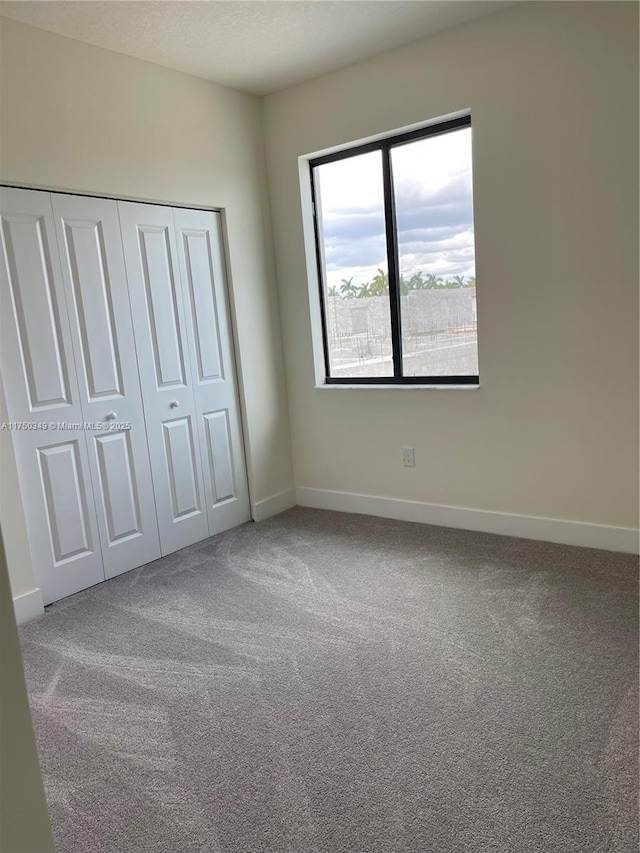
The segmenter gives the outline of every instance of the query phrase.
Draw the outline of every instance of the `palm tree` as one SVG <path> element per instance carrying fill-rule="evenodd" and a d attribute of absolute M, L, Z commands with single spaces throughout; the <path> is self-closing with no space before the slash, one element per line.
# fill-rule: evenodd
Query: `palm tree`
<path fill-rule="evenodd" d="M 425 287 L 429 289 L 436 289 L 442 286 L 442 280 L 430 272 L 427 276 Z"/>
<path fill-rule="evenodd" d="M 377 273 L 370 285 L 370 291 L 371 295 L 388 295 L 389 290 L 388 287 L 388 274 L 384 272 L 381 268 L 378 268 Z"/>
<path fill-rule="evenodd" d="M 338 294 L 337 288 L 334 286 L 332 286 L 328 288 L 327 292 L 327 296 L 330 297 L 337 296 Z"/>
<path fill-rule="evenodd" d="M 421 272 L 415 272 L 409 281 L 409 289 L 414 290 L 423 289 L 426 284 Z"/>
<path fill-rule="evenodd" d="M 357 291 L 357 287 L 353 283 L 353 276 L 348 279 L 341 279 L 341 285 L 340 292 L 344 297 L 349 298 L 355 296 Z"/>

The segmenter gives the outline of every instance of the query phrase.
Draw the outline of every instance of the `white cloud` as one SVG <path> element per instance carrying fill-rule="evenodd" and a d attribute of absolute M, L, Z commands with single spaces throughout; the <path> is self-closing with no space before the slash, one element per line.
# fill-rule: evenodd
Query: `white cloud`
<path fill-rule="evenodd" d="M 428 138 L 391 149 L 394 178 L 401 267 L 406 276 L 418 271 L 446 276 L 475 275 L 471 189 L 471 129 L 466 129 Z M 371 279 L 379 266 L 386 269 L 386 243 L 384 228 L 381 152 L 375 151 L 319 167 L 320 199 L 323 222 L 328 284 L 335 287 L 344 278 L 353 277 L 357 284 Z"/>

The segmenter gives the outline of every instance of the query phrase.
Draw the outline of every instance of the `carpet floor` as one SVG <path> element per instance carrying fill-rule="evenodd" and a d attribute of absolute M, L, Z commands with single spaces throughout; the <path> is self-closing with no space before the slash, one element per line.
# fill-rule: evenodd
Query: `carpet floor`
<path fill-rule="evenodd" d="M 21 628 L 21 638 L 35 730 L 58 853 L 499 853 L 638 853 L 636 736 L 638 729 L 637 557 L 361 516 L 297 508 L 259 524 L 246 524 L 50 606 L 43 617 Z"/>

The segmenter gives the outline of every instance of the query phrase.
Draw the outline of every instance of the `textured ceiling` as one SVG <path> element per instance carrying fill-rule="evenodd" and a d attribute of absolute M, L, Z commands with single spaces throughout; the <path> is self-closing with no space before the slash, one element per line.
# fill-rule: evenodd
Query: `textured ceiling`
<path fill-rule="evenodd" d="M 469 20 L 493 13 L 512 4 L 505 0 L 473 2 L 462 0 L 305 0 L 207 0 L 90 0 L 8 0 L 0 3 L 1 15 L 62 35 L 188 73 L 258 95 L 276 91 Z"/>

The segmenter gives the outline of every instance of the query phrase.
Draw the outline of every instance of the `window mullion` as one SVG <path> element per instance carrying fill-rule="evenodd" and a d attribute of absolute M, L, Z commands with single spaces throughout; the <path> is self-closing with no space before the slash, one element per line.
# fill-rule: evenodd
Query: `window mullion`
<path fill-rule="evenodd" d="M 401 294 L 396 221 L 391 164 L 390 149 L 389 145 L 383 145 L 382 150 L 384 205 L 389 288 L 391 331 L 394 374 L 395 379 L 402 377 L 402 341 L 400 299 Z"/>

